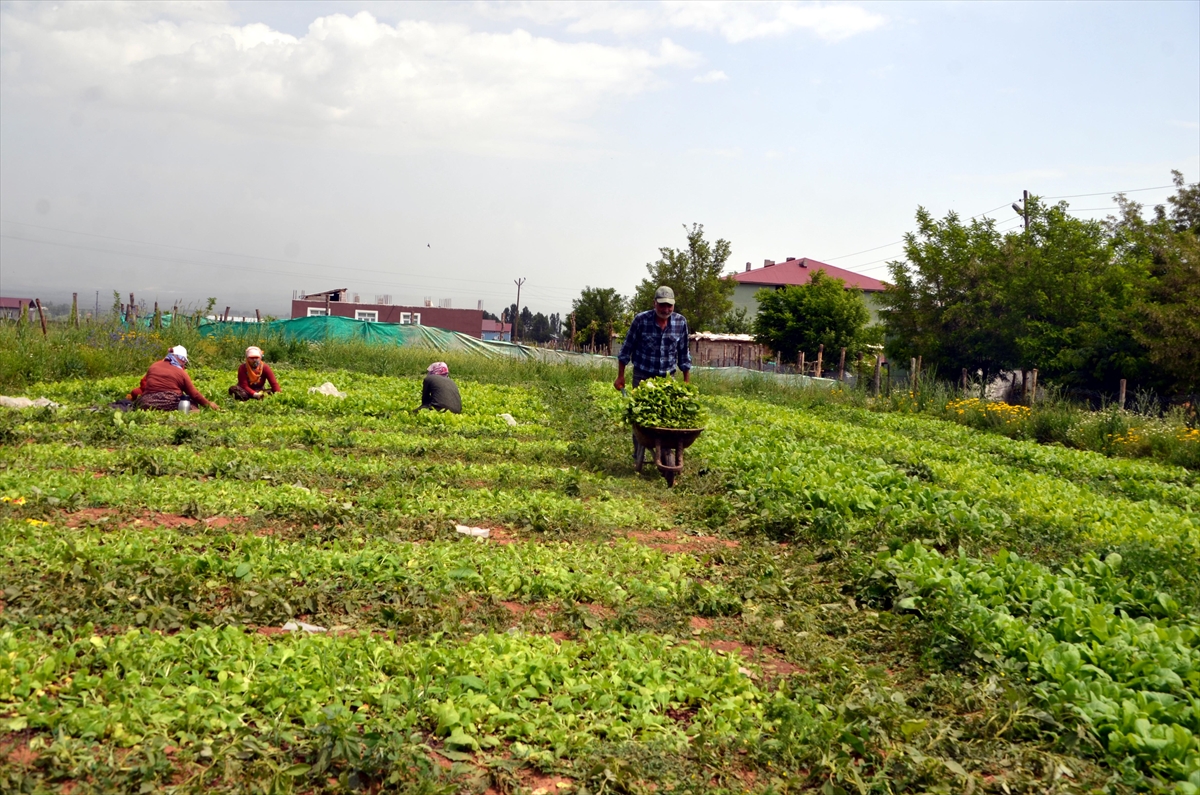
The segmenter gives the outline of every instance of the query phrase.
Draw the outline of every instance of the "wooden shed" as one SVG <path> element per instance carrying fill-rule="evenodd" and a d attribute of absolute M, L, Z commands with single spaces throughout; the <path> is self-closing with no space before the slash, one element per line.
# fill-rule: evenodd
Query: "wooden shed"
<path fill-rule="evenodd" d="M 771 349 L 758 343 L 751 334 L 722 334 L 707 332 L 702 332 L 689 335 L 690 352 L 693 364 L 698 366 L 727 367 L 737 366 L 754 369 L 761 369 L 763 361 L 771 357 Z"/>

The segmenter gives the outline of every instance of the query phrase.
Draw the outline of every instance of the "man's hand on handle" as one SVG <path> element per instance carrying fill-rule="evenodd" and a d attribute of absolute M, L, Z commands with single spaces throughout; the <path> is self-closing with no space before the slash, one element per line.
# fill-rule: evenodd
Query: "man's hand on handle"
<path fill-rule="evenodd" d="M 625 373 L 626 365 L 622 363 L 619 363 L 618 370 L 618 374 L 616 379 L 614 382 L 614 388 L 618 391 L 623 391 L 625 388 Z"/>

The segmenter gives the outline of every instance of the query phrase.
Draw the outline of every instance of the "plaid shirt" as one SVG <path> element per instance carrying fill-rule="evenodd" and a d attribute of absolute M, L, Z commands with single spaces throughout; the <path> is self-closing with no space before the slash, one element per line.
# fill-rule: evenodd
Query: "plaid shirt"
<path fill-rule="evenodd" d="M 665 375 L 679 369 L 686 372 L 692 368 L 688 345 L 689 330 L 686 319 L 680 314 L 672 312 L 665 329 L 659 328 L 654 310 L 650 310 L 635 315 L 617 360 L 623 364 L 633 363 L 634 370 L 652 377 Z"/>

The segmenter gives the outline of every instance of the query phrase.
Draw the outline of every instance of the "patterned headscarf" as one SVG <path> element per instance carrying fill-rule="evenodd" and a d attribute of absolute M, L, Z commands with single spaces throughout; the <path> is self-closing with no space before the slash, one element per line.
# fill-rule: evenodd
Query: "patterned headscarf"
<path fill-rule="evenodd" d="M 185 369 L 188 359 L 180 357 L 174 353 L 168 353 L 165 358 L 166 361 L 175 367 Z"/>
<path fill-rule="evenodd" d="M 445 362 L 436 362 L 428 366 L 427 371 L 429 374 L 447 376 L 449 371 L 448 366 Z"/>

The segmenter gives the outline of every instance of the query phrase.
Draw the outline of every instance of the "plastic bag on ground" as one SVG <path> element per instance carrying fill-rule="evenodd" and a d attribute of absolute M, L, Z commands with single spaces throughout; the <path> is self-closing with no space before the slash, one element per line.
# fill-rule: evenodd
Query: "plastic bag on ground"
<path fill-rule="evenodd" d="M 32 399 L 24 397 L 12 397 L 0 395 L 0 406 L 19 409 L 35 407 L 49 407 L 56 408 L 61 405 L 52 401 L 45 397 L 40 397 L 36 399 Z"/>
<path fill-rule="evenodd" d="M 456 525 L 456 532 L 472 537 L 479 538 L 488 538 L 490 535 L 490 529 L 486 528 L 473 527 L 462 525 Z"/>
<path fill-rule="evenodd" d="M 326 382 L 318 387 L 310 387 L 308 390 L 309 393 L 323 394 L 324 395 L 335 396 L 339 398 L 346 398 L 346 393 L 338 390 L 331 382 Z"/>
<path fill-rule="evenodd" d="M 289 632 L 293 632 L 302 631 L 310 633 L 328 632 L 326 628 L 300 621 L 289 621 L 283 625 L 282 630 Z"/>
<path fill-rule="evenodd" d="M 516 426 L 518 423 L 512 415 L 508 413 L 503 413 L 496 416 L 505 420 L 509 426 Z"/>

